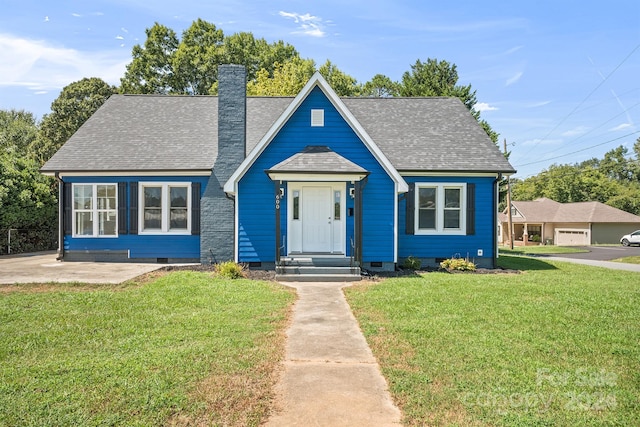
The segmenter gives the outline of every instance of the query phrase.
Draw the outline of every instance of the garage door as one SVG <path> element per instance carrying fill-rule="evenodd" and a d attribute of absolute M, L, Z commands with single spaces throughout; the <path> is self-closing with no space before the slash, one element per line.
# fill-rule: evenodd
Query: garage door
<path fill-rule="evenodd" d="M 590 244 L 588 235 L 588 231 L 584 230 L 556 230 L 556 245 L 561 246 L 584 246 Z"/>

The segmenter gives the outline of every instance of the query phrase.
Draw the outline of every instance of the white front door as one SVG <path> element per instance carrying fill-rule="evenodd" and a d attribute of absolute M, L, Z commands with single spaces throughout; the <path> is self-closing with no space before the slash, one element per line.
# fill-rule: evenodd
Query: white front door
<path fill-rule="evenodd" d="M 331 252 L 332 246 L 331 238 L 332 224 L 331 199 L 331 187 L 302 187 L 302 252 L 327 253 Z"/>
<path fill-rule="evenodd" d="M 288 183 L 288 243 L 289 253 L 338 254 L 345 254 L 345 238 L 346 232 L 344 219 L 346 211 L 345 202 L 345 193 L 346 187 L 344 183 L 327 183 Z"/>

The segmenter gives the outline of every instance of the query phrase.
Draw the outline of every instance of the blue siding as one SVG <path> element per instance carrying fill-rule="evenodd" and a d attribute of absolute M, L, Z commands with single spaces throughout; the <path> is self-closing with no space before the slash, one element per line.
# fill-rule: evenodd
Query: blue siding
<path fill-rule="evenodd" d="M 200 258 L 200 236 L 196 235 L 138 235 L 127 234 L 116 237 L 102 237 L 98 238 L 88 237 L 74 237 L 70 235 L 64 235 L 64 251 L 97 251 L 104 250 L 117 251 L 130 250 L 130 258 Z M 204 192 L 208 181 L 208 177 L 161 176 L 116 176 L 112 177 L 65 177 L 63 182 L 76 183 L 84 183 L 157 182 L 199 182 L 201 186 L 201 197 Z M 128 190 L 127 184 L 127 204 L 129 203 Z M 129 219 L 129 212 L 127 208 L 127 222 Z"/>
<path fill-rule="evenodd" d="M 410 256 L 421 258 L 450 258 L 454 256 L 467 257 L 478 259 L 478 249 L 483 249 L 483 258 L 492 258 L 495 252 L 494 243 L 496 228 L 494 212 L 497 208 L 494 202 L 495 178 L 487 177 L 466 178 L 462 177 L 403 177 L 409 183 L 423 182 L 434 183 L 475 183 L 475 235 L 406 235 L 406 201 L 403 197 L 399 204 L 399 242 L 398 255 L 400 259 Z"/>
<path fill-rule="evenodd" d="M 285 159 L 299 152 L 308 145 L 323 145 L 371 172 L 363 194 L 363 261 L 373 261 L 394 262 L 394 231 L 393 226 L 395 194 L 393 181 L 346 122 L 320 89 L 316 87 L 302 103 L 239 182 L 237 196 L 239 212 L 238 243 L 239 247 L 239 262 L 273 262 L 275 258 L 275 226 L 274 185 L 264 171 Z M 311 127 L 311 109 L 325 109 L 325 127 Z M 286 205 L 285 201 L 281 214 L 281 228 L 283 236 L 287 234 Z M 353 233 L 353 217 L 347 216 L 347 249 Z M 347 189 L 347 208 L 353 207 L 353 201 L 348 195 L 349 183 Z"/>

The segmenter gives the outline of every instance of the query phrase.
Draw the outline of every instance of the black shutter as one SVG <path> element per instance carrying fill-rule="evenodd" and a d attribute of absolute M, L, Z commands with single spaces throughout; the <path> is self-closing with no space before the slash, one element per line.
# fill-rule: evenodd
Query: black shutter
<path fill-rule="evenodd" d="M 63 201 L 62 199 L 63 206 L 63 227 L 65 235 L 72 235 L 72 214 L 73 216 L 72 207 L 73 202 L 72 197 L 72 183 L 63 183 Z"/>
<path fill-rule="evenodd" d="M 129 185 L 129 234 L 138 234 L 138 182 L 130 182 Z"/>
<path fill-rule="evenodd" d="M 409 190 L 406 196 L 406 228 L 405 233 L 409 235 L 415 235 L 415 183 L 408 183 L 409 187 Z"/>
<path fill-rule="evenodd" d="M 118 234 L 122 235 L 127 234 L 127 203 L 126 190 L 127 186 L 126 182 L 119 182 L 118 185 Z"/>
<path fill-rule="evenodd" d="M 467 192 L 466 215 L 466 235 L 475 235 L 475 183 L 467 183 Z"/>
<path fill-rule="evenodd" d="M 191 186 L 191 235 L 200 235 L 200 198 L 201 184 L 197 182 L 193 182 Z"/>

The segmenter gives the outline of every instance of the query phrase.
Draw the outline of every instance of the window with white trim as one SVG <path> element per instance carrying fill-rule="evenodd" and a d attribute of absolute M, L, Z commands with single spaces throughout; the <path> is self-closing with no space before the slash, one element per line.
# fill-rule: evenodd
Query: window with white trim
<path fill-rule="evenodd" d="M 466 184 L 460 183 L 416 183 L 415 198 L 415 234 L 466 234 L 465 214 L 466 210 Z"/>
<path fill-rule="evenodd" d="M 73 183 L 73 237 L 117 237 L 117 219 L 118 215 L 117 204 L 117 184 L 77 184 Z"/>
<path fill-rule="evenodd" d="M 191 232 L 191 199 L 190 183 L 174 183 L 149 182 L 145 183 L 140 183 L 140 202 L 139 217 L 141 233 L 154 234 L 168 233 L 181 234 L 187 234 Z"/>
<path fill-rule="evenodd" d="M 323 127 L 324 125 L 324 110 L 322 109 L 312 109 L 311 112 L 311 126 L 314 127 Z"/>

